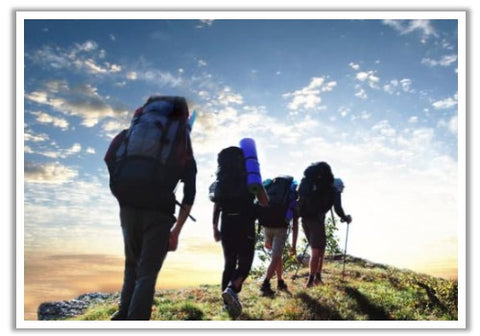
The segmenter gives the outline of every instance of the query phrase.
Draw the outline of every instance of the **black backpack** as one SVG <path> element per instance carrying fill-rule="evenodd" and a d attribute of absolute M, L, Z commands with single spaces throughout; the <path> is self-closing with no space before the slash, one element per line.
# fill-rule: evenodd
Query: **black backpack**
<path fill-rule="evenodd" d="M 334 177 L 330 166 L 325 162 L 317 162 L 312 164 L 304 171 L 304 175 L 299 186 L 299 213 L 302 218 L 318 218 L 320 214 L 326 213 L 333 206 L 333 189 L 332 189 Z"/>
<path fill-rule="evenodd" d="M 209 186 L 209 196 L 210 200 L 223 206 L 243 201 L 251 198 L 247 186 L 247 176 L 243 151 L 240 147 L 231 146 L 220 151 L 217 157 L 217 163 L 216 180 Z"/>
<path fill-rule="evenodd" d="M 189 115 L 187 103 L 183 97 L 165 96 L 155 96 L 149 98 L 147 102 L 135 112 L 129 128 L 121 140 L 120 144 L 116 144 L 115 160 L 110 176 L 110 189 L 122 207 L 126 205 L 140 208 L 155 209 L 169 213 L 173 213 L 175 208 L 175 199 L 174 190 L 188 161 L 193 159 L 193 153 L 190 138 L 190 128 L 187 120 Z"/>
<path fill-rule="evenodd" d="M 267 193 L 269 198 L 269 203 L 267 207 L 258 207 L 259 215 L 259 224 L 268 227 L 287 227 L 289 223 L 286 219 L 286 215 L 291 200 L 291 188 L 293 181 L 293 176 L 280 176 L 275 178 L 268 184 L 265 187 Z"/>

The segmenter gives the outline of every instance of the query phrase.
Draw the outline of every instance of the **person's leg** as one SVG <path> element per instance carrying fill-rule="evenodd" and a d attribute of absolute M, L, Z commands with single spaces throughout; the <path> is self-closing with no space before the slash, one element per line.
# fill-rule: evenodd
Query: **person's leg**
<path fill-rule="evenodd" d="M 232 279 L 227 287 L 222 293 L 222 297 L 227 307 L 228 312 L 233 319 L 235 319 L 241 315 L 242 310 L 242 306 L 238 298 L 238 293 L 241 291 L 243 283 L 247 277 L 250 271 L 254 256 L 255 244 L 255 227 L 254 220 L 250 214 L 242 214 L 244 215 L 233 216 L 230 219 L 235 232 L 234 239 L 232 239 L 232 244 L 234 244 L 237 252 L 237 266 L 231 278 Z"/>
<path fill-rule="evenodd" d="M 251 216 L 251 214 L 244 214 L 246 215 L 236 217 L 238 231 L 237 240 L 238 262 L 237 267 L 232 277 L 231 286 L 236 293 L 241 292 L 242 285 L 248 276 L 253 262 L 255 250 L 255 225 L 254 220 Z"/>
<path fill-rule="evenodd" d="M 307 287 L 310 287 L 314 285 L 314 279 L 319 267 L 320 258 L 321 252 L 321 228 L 317 220 L 307 220 L 306 223 L 309 229 L 309 241 L 311 249 L 311 255 L 309 265 L 309 277 L 307 283 Z"/>
<path fill-rule="evenodd" d="M 235 227 L 235 223 L 232 223 L 232 219 L 231 216 L 224 215 L 222 218 L 220 235 L 221 233 L 221 239 L 222 249 L 224 257 L 224 268 L 222 274 L 221 290 L 224 291 L 228 286 L 233 277 L 233 275 L 237 266 L 237 261 L 238 255 L 237 248 L 238 242 L 237 231 Z"/>
<path fill-rule="evenodd" d="M 172 224 L 172 217 L 160 213 L 156 211 L 143 210 L 142 213 L 142 247 L 140 257 L 137 263 L 136 282 L 128 313 L 128 319 L 133 320 L 149 320 L 151 313 L 153 300 L 155 292 L 155 286 L 158 274 L 165 259 L 168 249 L 170 231 Z"/>
<path fill-rule="evenodd" d="M 268 281 L 272 278 L 276 269 L 277 259 L 278 259 L 275 255 L 274 249 L 273 249 L 275 238 L 275 232 L 273 228 L 265 227 L 264 230 L 265 242 L 265 246 L 270 249 L 272 250 L 270 263 L 269 264 L 266 271 L 265 280 Z"/>
<path fill-rule="evenodd" d="M 322 278 L 322 274 L 324 258 L 325 254 L 326 244 L 326 237 L 325 224 L 324 222 L 325 216 L 324 216 L 320 218 L 319 227 L 320 225 L 319 238 L 319 258 L 317 270 L 315 274 L 315 283 L 317 284 L 321 284 L 323 283 Z"/>
<path fill-rule="evenodd" d="M 283 279 L 283 249 L 284 251 L 286 241 L 288 237 L 288 233 L 286 227 L 284 230 L 280 232 L 281 238 L 281 246 L 283 246 L 281 256 L 277 264 L 276 270 L 277 280 L 277 289 L 280 290 L 284 290 L 284 291 L 288 290 L 288 287 Z"/>
<path fill-rule="evenodd" d="M 221 243 L 222 241 L 222 246 L 224 257 L 224 268 L 222 274 L 222 278 L 221 287 L 222 293 L 226 289 L 232 278 L 236 268 L 237 264 L 237 252 L 235 248 L 236 242 L 230 237 L 226 237 L 222 233 Z"/>
<path fill-rule="evenodd" d="M 307 283 L 307 287 L 309 287 L 313 285 L 313 283 L 314 277 L 318 270 L 319 265 L 320 249 L 318 248 L 313 248 L 312 246 L 311 251 L 311 256 L 309 266 L 309 278 Z"/>
<path fill-rule="evenodd" d="M 255 245 L 255 237 L 249 236 L 245 241 L 243 245 L 239 251 L 237 268 L 234 273 L 232 277 L 231 286 L 236 293 L 240 292 L 244 281 L 245 281 L 249 274 L 253 261 L 254 257 Z"/>
<path fill-rule="evenodd" d="M 286 228 L 278 228 L 277 231 L 275 243 L 279 246 L 275 248 L 279 249 L 278 250 L 279 257 L 277 262 L 275 271 L 277 276 L 277 280 L 282 280 L 283 276 L 283 253 L 288 236 L 288 229 Z"/>
<path fill-rule="evenodd" d="M 120 210 L 120 219 L 122 230 L 124 245 L 125 262 L 123 284 L 120 299 L 119 311 L 112 316 L 112 319 L 121 320 L 127 319 L 128 311 L 135 286 L 136 276 L 136 266 L 137 260 L 140 254 L 141 246 L 141 238 L 140 240 L 136 229 L 141 218 L 137 213 L 136 209 L 129 207 L 122 207 Z"/>

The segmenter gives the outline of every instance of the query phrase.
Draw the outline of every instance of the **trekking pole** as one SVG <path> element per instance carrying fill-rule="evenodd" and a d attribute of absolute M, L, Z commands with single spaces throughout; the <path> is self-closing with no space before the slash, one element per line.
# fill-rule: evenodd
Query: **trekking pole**
<path fill-rule="evenodd" d="M 302 255 L 300 262 L 298 263 L 296 271 L 292 278 L 294 280 L 296 279 L 297 275 L 298 272 L 301 265 L 302 263 L 303 265 L 303 261 L 305 257 L 306 250 L 308 249 L 309 245 L 308 241 L 307 244 L 306 244 L 303 252 Z"/>
<path fill-rule="evenodd" d="M 184 210 L 186 210 L 181 203 L 176 200 L 175 199 L 176 204 L 181 208 Z M 191 218 L 192 221 L 196 222 L 196 220 L 189 212 L 188 217 Z"/>
<path fill-rule="evenodd" d="M 345 245 L 344 254 L 343 263 L 342 280 L 343 281 L 344 281 L 345 271 L 345 264 L 347 248 L 348 239 L 349 227 L 349 223 L 347 222 L 346 236 Z"/>

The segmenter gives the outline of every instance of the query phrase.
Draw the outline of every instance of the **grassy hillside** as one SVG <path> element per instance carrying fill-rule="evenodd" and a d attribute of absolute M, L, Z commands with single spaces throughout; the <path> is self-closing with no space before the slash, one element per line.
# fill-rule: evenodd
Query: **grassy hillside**
<path fill-rule="evenodd" d="M 345 277 L 342 281 L 342 272 L 343 260 L 339 258 L 326 260 L 324 272 L 324 285 L 306 289 L 305 284 L 308 269 L 301 267 L 295 280 L 292 273 L 285 276 L 289 288 L 288 292 L 277 292 L 274 297 L 261 297 L 259 290 L 261 279 L 249 278 L 239 296 L 243 306 L 243 312 L 239 320 L 437 320 L 456 320 L 458 312 L 457 301 L 457 282 L 443 279 L 373 263 L 357 258 L 347 257 Z M 196 288 L 159 291 L 155 297 L 152 320 L 230 320 L 228 314 L 223 311 L 219 285 L 203 285 Z M 115 293 L 111 298 L 102 303 L 91 306 L 83 315 L 77 317 L 78 320 L 108 320 L 110 315 L 117 309 L 119 294 Z M 273 278 L 272 289 L 276 290 L 276 282 Z"/>

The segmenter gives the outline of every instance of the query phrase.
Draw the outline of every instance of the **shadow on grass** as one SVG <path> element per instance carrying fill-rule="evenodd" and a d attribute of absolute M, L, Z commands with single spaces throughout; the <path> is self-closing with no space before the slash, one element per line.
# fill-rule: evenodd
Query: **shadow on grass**
<path fill-rule="evenodd" d="M 305 292 L 302 292 L 296 295 L 305 305 L 311 314 L 310 319 L 315 320 L 343 320 L 342 316 L 336 311 L 327 306 L 320 304 L 317 300 L 313 298 Z"/>
<path fill-rule="evenodd" d="M 345 287 L 345 291 L 347 295 L 356 300 L 360 309 L 362 313 L 366 314 L 369 318 L 369 320 L 391 320 L 391 319 L 388 313 L 384 311 L 381 307 L 379 307 L 370 301 L 366 296 L 361 293 L 356 289 L 351 287 Z"/>
<path fill-rule="evenodd" d="M 417 280 L 417 285 L 426 291 L 428 297 L 432 306 L 437 307 L 443 312 L 448 312 L 447 308 L 437 297 L 434 289 L 427 285 L 418 281 Z"/>

